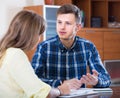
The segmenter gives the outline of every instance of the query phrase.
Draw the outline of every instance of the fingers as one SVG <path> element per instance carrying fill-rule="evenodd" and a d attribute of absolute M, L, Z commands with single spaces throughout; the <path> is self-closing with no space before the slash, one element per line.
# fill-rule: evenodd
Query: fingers
<path fill-rule="evenodd" d="M 67 80 L 62 83 L 67 83 L 71 89 L 75 89 L 75 90 L 80 88 L 82 84 L 81 81 L 75 78 L 73 79 Z"/>
<path fill-rule="evenodd" d="M 92 71 L 94 76 L 98 76 L 98 72 L 97 71 L 93 69 Z"/>
<path fill-rule="evenodd" d="M 80 79 L 82 83 L 86 84 L 87 85 L 96 85 L 98 82 L 98 72 L 95 70 L 93 70 L 93 74 L 87 73 L 87 75 L 83 75 L 81 79 Z"/>
<path fill-rule="evenodd" d="M 91 84 L 92 78 L 92 77 L 87 75 L 83 75 L 81 79 L 82 83 L 87 84 Z"/>
<path fill-rule="evenodd" d="M 69 85 L 66 83 L 61 84 L 59 87 L 58 85 L 58 89 L 60 90 L 60 95 L 65 95 L 70 94 L 71 89 Z"/>

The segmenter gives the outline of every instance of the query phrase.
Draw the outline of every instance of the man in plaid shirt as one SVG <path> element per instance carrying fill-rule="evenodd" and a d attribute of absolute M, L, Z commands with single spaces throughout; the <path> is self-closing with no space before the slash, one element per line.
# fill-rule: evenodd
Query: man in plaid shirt
<path fill-rule="evenodd" d="M 81 87 L 85 87 L 85 85 L 91 85 L 94 87 L 109 87 L 111 82 L 110 77 L 108 73 L 103 65 L 98 52 L 94 44 L 91 42 L 85 39 L 76 36 L 76 33 L 80 30 L 81 26 L 81 16 L 79 8 L 74 5 L 70 4 L 67 4 L 62 6 L 58 9 L 57 16 L 57 30 L 56 30 L 58 35 L 47 40 L 39 44 L 32 60 L 32 65 L 35 71 L 39 78 L 43 80 L 45 82 L 54 87 L 58 87 L 60 85 L 64 82 L 65 82 L 69 85 L 71 89 L 77 89 Z M 87 65 L 89 68 L 91 73 L 87 73 Z"/>

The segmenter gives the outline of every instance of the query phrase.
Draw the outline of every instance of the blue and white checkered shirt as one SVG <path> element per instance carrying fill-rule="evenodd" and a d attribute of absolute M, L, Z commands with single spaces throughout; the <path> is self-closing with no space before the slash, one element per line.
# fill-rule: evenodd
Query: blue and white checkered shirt
<path fill-rule="evenodd" d="M 74 78 L 80 79 L 82 76 L 86 74 L 87 66 L 89 66 L 90 70 L 91 74 L 92 73 L 92 69 L 94 69 L 98 71 L 99 73 L 98 79 L 99 81 L 97 85 L 93 87 L 109 87 L 110 83 L 110 77 L 103 65 L 101 61 L 100 57 L 96 48 L 94 44 L 91 42 L 87 40 L 76 36 L 74 43 L 70 49 L 66 49 L 62 43 L 61 42 L 58 36 L 56 36 L 39 44 L 32 60 L 32 65 L 35 71 L 35 72 L 40 79 L 54 87 L 56 87 L 60 85 L 62 81 Z"/>

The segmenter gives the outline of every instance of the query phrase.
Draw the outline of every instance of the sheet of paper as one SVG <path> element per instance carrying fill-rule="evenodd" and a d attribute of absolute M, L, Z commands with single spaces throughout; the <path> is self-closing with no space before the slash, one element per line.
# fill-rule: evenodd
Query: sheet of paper
<path fill-rule="evenodd" d="M 59 96 L 59 98 L 67 98 L 80 96 L 92 94 L 96 94 L 98 92 L 96 92 L 91 89 L 83 88 L 78 89 L 80 90 L 72 90 L 70 94 L 69 95 Z"/>
<path fill-rule="evenodd" d="M 111 92 L 109 93 L 113 92 L 111 88 L 81 88 L 77 90 L 71 90 L 71 93 L 69 95 L 59 96 L 59 98 L 68 98 L 80 96 L 86 95 L 95 94 L 102 92 L 106 92 L 104 93 L 109 92 Z"/>
<path fill-rule="evenodd" d="M 97 93 L 102 92 L 112 92 L 114 91 L 110 88 L 90 88 L 94 90 L 92 91 L 99 92 Z"/>

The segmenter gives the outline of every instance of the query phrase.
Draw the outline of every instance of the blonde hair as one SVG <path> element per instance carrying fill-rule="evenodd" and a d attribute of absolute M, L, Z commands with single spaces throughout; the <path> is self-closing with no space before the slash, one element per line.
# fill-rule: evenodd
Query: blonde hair
<path fill-rule="evenodd" d="M 23 10 L 21 11 L 15 16 L 11 22 L 11 23 L 6 34 L 2 39 L 0 42 L 0 58 L 1 58 L 6 49 L 10 47 L 21 48 L 23 50 L 27 51 L 33 48 L 33 46 L 37 43 L 39 36 L 39 35 L 43 33 L 45 29 L 45 23 L 44 18 L 32 11 L 24 10 Z"/>

